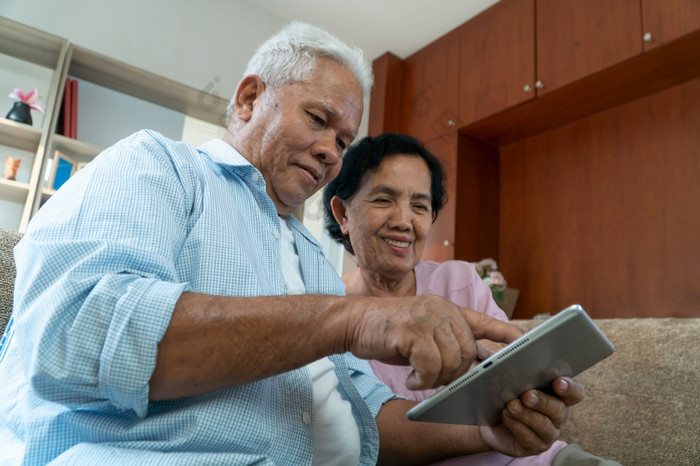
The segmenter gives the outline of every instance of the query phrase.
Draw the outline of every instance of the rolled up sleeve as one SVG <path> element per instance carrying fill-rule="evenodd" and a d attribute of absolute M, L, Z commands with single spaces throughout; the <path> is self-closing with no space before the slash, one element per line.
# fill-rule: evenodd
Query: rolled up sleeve
<path fill-rule="evenodd" d="M 103 153 L 66 183 L 38 212 L 17 248 L 16 325 L 27 377 L 37 394 L 47 400 L 71 406 L 109 403 L 118 409 L 131 409 L 143 418 L 148 410 L 148 384 L 155 365 L 158 345 L 168 326 L 175 304 L 188 285 L 178 274 L 175 261 L 186 235 L 189 207 L 194 198 L 171 161 L 147 133 L 140 132 Z"/>

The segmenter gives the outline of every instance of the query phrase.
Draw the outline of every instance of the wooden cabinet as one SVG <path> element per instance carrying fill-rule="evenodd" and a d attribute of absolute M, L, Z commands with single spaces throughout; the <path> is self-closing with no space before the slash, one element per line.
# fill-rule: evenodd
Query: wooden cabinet
<path fill-rule="evenodd" d="M 693 0 L 502 0 L 484 12 L 404 60 L 401 66 L 401 73 L 393 72 L 393 84 L 381 82 L 386 96 L 400 88 L 400 103 L 392 104 L 389 112 L 385 105 L 379 115 L 388 121 L 400 120 L 399 129 L 426 142 L 459 129 L 490 143 L 515 140 L 659 90 L 673 81 L 682 82 L 695 74 L 695 68 L 690 57 L 685 64 L 673 65 L 674 57 L 686 55 L 697 47 L 690 38 L 700 30 L 700 2 Z M 370 124 L 375 135 L 382 127 L 377 118 L 371 118 Z M 645 58 L 641 58 L 672 42 L 665 52 Z M 559 93 L 543 103 L 537 101 L 553 93 Z M 386 130 L 396 130 L 393 122 Z"/>
<path fill-rule="evenodd" d="M 0 17 L 0 57 L 5 55 L 33 63 L 48 69 L 48 77 L 45 81 L 46 112 L 40 129 L 0 118 L 0 145 L 28 152 L 32 157 L 27 162 L 32 171 L 21 181 L 0 181 L 0 227 L 13 230 L 24 231 L 29 220 L 53 191 L 46 186 L 46 174 L 55 152 L 59 150 L 78 162 L 89 162 L 103 147 L 81 140 L 68 138 L 54 132 L 62 104 L 66 75 L 86 83 L 90 83 L 118 94 L 119 105 L 131 99 L 179 113 L 183 122 L 188 117 L 217 126 L 225 126 L 224 117 L 227 104 L 226 100 L 104 56 L 84 48 L 71 44 L 66 40 Z M 22 78 L 19 64 L 13 64 L 8 68 L 18 73 L 18 79 Z M 99 108 L 99 113 L 105 115 L 114 112 L 114 108 Z M 158 130 L 159 121 L 151 121 L 149 127 Z M 112 143 L 128 134 L 115 134 Z M 83 105 L 79 100 L 78 108 Z"/>
<path fill-rule="evenodd" d="M 700 0 L 503 0 L 404 61 L 402 68 L 405 73 L 386 89 L 401 88 L 401 103 L 379 113 L 383 118 L 400 116 L 400 130 L 427 141 L 457 129 L 475 139 L 495 145 L 507 144 L 688 81 L 700 73 Z M 459 60 L 456 73 L 454 63 L 455 49 Z M 375 135 L 384 123 L 380 123 L 372 128 Z"/>
<path fill-rule="evenodd" d="M 459 128 L 464 127 L 585 79 L 612 68 L 657 47 L 700 29 L 700 3 L 696 0 L 586 0 L 503 0 L 454 31 L 460 38 Z M 606 94 L 600 87 L 599 94 Z"/>
<path fill-rule="evenodd" d="M 700 0 L 503 0 L 456 30 L 459 37 L 459 127 L 436 138 L 429 119 L 412 133 L 424 137 L 427 147 L 442 159 L 447 169 L 448 202 L 435 223 L 424 257 L 431 260 L 496 258 L 510 285 L 521 290 L 514 316 L 522 319 L 538 313 L 558 311 L 572 302 L 580 302 L 596 317 L 689 317 L 698 315 L 697 294 L 700 270 L 696 244 L 700 229 L 691 201 L 698 198 L 698 113 L 700 98 Z M 409 108 L 401 107 L 402 120 L 421 121 L 411 117 Z M 403 95 L 413 95 L 410 82 Z M 452 88 L 451 77 L 445 77 L 445 85 Z"/>
<path fill-rule="evenodd" d="M 459 39 L 454 33 L 449 33 L 403 61 L 402 72 L 402 88 L 400 130 L 421 140 L 428 141 L 451 132 L 461 126 L 458 115 L 459 75 Z"/>
<path fill-rule="evenodd" d="M 641 0 L 642 10 L 644 50 L 648 51 L 700 29 L 700 1 L 696 0 Z"/>
<path fill-rule="evenodd" d="M 535 9 L 534 0 L 503 0 L 457 29 L 460 40 L 460 72 L 459 109 L 460 127 L 532 99 L 535 95 L 534 89 L 535 75 Z"/>
<path fill-rule="evenodd" d="M 536 30 L 537 44 L 537 93 L 541 95 L 624 61 L 642 52 L 641 15 L 639 0 L 537 0 Z"/>
<path fill-rule="evenodd" d="M 610 16 L 624 16 L 618 5 L 628 5 L 630 18 L 636 18 L 637 25 L 623 19 L 619 22 L 625 26 L 609 25 L 607 35 L 624 39 L 609 40 L 610 44 L 621 42 L 616 46 L 599 44 L 583 53 L 575 51 L 583 47 L 581 40 L 566 39 L 567 30 L 572 29 L 571 36 L 583 37 L 583 30 L 589 30 L 588 36 L 594 35 L 595 18 L 601 14 L 597 10 L 590 13 L 578 12 L 574 18 L 559 10 L 560 1 L 537 0 L 538 25 L 546 22 L 567 24 L 567 29 L 554 24 L 543 28 L 538 38 L 549 28 L 562 34 L 569 45 L 568 55 L 555 46 L 562 39 L 538 40 L 538 64 L 536 85 L 541 81 L 536 97 L 521 104 L 512 106 L 473 122 L 466 122 L 463 111 L 460 115 L 465 125 L 460 130 L 476 139 L 497 145 L 509 144 L 519 140 L 660 91 L 695 78 L 700 74 L 700 18 L 694 20 L 698 3 L 684 0 L 669 1 L 669 6 L 677 5 L 679 10 L 660 8 L 645 10 L 647 4 L 635 1 L 603 2 L 600 6 Z M 675 31 L 664 45 L 642 50 L 643 36 L 641 18 L 645 21 L 656 21 Z M 613 63 L 603 57 L 601 49 L 608 46 L 615 51 L 620 61 Z M 588 15 L 589 26 L 575 25 L 575 18 Z M 592 3 L 563 0 L 561 4 L 572 1 L 579 10 Z M 551 55 L 566 64 L 543 59 L 549 47 Z M 672 26 L 682 18 L 683 26 Z M 578 60 L 587 66 L 578 66 Z M 539 8 L 548 5 L 553 8 Z"/>

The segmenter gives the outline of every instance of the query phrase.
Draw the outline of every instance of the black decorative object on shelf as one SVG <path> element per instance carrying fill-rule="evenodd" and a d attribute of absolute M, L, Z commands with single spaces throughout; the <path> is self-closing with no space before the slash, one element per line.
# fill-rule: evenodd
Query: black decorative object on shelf
<path fill-rule="evenodd" d="M 18 101 L 14 102 L 13 106 L 6 116 L 6 118 L 15 121 L 32 125 L 32 118 L 30 112 L 30 106 L 23 102 Z"/>
<path fill-rule="evenodd" d="M 19 88 L 14 88 L 12 92 L 9 95 L 10 98 L 17 100 L 5 118 L 12 120 L 32 125 L 32 120 L 30 112 L 31 109 L 44 113 L 45 109 L 43 104 L 38 101 L 39 93 L 36 88 L 28 92 L 24 92 Z"/>

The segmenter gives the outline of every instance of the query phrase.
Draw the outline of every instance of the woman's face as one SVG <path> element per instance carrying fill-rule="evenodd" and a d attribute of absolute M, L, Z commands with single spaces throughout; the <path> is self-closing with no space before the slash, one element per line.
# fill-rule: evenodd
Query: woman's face
<path fill-rule="evenodd" d="M 428 166 L 420 156 L 409 154 L 394 154 L 384 158 L 376 170 L 365 174 L 357 191 L 349 200 L 341 201 L 336 197 L 332 202 L 334 214 L 344 234 L 348 234 L 357 257 L 360 268 L 371 273 L 377 273 L 388 279 L 401 279 L 406 274 L 412 271 L 415 265 L 420 261 L 426 240 L 430 232 L 434 216 L 431 205 L 431 176 Z"/>

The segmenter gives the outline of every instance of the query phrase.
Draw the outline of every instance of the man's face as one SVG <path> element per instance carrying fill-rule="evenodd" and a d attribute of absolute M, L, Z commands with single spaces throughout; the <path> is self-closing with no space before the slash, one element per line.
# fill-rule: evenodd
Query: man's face
<path fill-rule="evenodd" d="M 267 192 L 281 215 L 289 214 L 313 194 L 338 175 L 341 166 L 343 150 L 355 139 L 363 111 L 363 97 L 358 83 L 351 71 L 331 60 L 319 58 L 308 81 L 286 84 L 274 89 L 266 89 L 255 97 L 248 120 L 242 127 L 241 144 L 233 144 L 262 174 L 267 184 Z"/>

